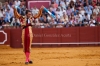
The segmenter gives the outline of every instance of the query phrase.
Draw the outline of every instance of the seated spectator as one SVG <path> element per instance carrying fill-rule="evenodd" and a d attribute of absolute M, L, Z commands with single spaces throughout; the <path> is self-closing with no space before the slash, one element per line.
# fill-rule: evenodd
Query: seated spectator
<path fill-rule="evenodd" d="M 92 19 L 96 20 L 97 19 L 97 15 L 96 12 L 93 12 L 93 14 L 91 16 Z"/>
<path fill-rule="evenodd" d="M 49 24 L 52 26 L 57 25 L 57 21 L 56 23 L 55 19 L 52 18 Z"/>
<path fill-rule="evenodd" d="M 58 22 L 61 17 L 58 15 L 56 15 L 56 17 L 55 21 Z"/>
<path fill-rule="evenodd" d="M 71 26 L 69 22 L 67 22 L 65 26 L 67 28 Z"/>
<path fill-rule="evenodd" d="M 55 12 L 58 17 L 59 18 L 63 16 L 63 12 L 58 8 L 57 8 L 56 12 Z"/>
<path fill-rule="evenodd" d="M 4 18 L 5 17 L 0 17 L 0 29 L 3 28 L 2 26 L 4 22 L 5 24 Z"/>
<path fill-rule="evenodd" d="M 61 8 L 62 13 L 63 13 L 67 14 L 65 9 L 62 7 Z"/>
<path fill-rule="evenodd" d="M 64 11 L 63 13 L 63 17 L 61 17 L 61 18 L 65 24 L 69 21 L 68 18 L 68 17 Z"/>
<path fill-rule="evenodd" d="M 10 9 L 10 6 L 8 2 L 5 2 L 2 8 L 3 8 L 6 13 L 7 9 Z"/>
<path fill-rule="evenodd" d="M 67 11 L 66 11 L 68 16 L 70 16 L 72 12 L 72 10 L 69 6 Z"/>
<path fill-rule="evenodd" d="M 98 25 L 100 25 L 100 11 L 97 16 L 96 22 L 97 20 Z"/>
<path fill-rule="evenodd" d="M 60 6 L 64 8 L 65 10 L 66 8 L 66 6 L 64 0 L 61 0 L 60 2 Z"/>
<path fill-rule="evenodd" d="M 49 23 L 47 18 L 46 15 L 42 15 L 42 17 L 40 19 L 41 22 L 44 23 Z"/>
<path fill-rule="evenodd" d="M 84 26 L 83 22 L 81 20 L 77 25 L 77 26 L 82 27 Z"/>
<path fill-rule="evenodd" d="M 93 6 L 89 5 L 89 3 L 86 3 L 86 6 L 84 7 L 85 11 L 89 9 L 93 10 Z"/>
<path fill-rule="evenodd" d="M 100 12 L 100 3 L 97 3 L 97 7 L 99 10 Z"/>
<path fill-rule="evenodd" d="M 94 8 L 96 5 L 96 1 L 92 0 L 92 4 L 91 4 Z"/>
<path fill-rule="evenodd" d="M 73 12 L 75 16 L 76 16 L 79 11 L 75 8 Z"/>
<path fill-rule="evenodd" d="M 65 24 L 64 23 L 61 18 L 60 20 L 59 18 L 59 21 L 57 23 L 56 28 L 63 28 Z"/>
<path fill-rule="evenodd" d="M 88 20 L 84 19 L 83 23 L 85 27 L 89 26 L 89 24 Z"/>
<path fill-rule="evenodd" d="M 52 18 L 50 15 L 47 15 L 47 19 L 49 23 L 50 22 Z"/>
<path fill-rule="evenodd" d="M 86 11 L 87 14 L 92 15 L 92 11 L 88 6 L 88 9 Z"/>
<path fill-rule="evenodd" d="M 32 11 L 31 9 L 33 16 L 37 14 L 39 11 L 39 10 L 35 5 L 33 9 L 32 7 Z"/>
<path fill-rule="evenodd" d="M 60 20 L 56 23 L 63 26 L 65 25 L 62 19 L 58 19 Z"/>
<path fill-rule="evenodd" d="M 83 17 L 83 19 L 85 19 L 87 21 L 91 20 L 90 19 L 90 15 L 86 13 L 85 14 Z"/>
<path fill-rule="evenodd" d="M 69 6 L 71 9 L 75 7 L 74 3 L 76 3 L 72 0 L 71 0 L 69 4 Z"/>
<path fill-rule="evenodd" d="M 70 0 L 65 0 L 66 7 L 68 7 L 68 6 L 70 2 Z"/>
<path fill-rule="evenodd" d="M 15 0 L 14 3 L 14 5 L 18 7 L 19 5 L 20 7 L 21 1 L 19 0 Z"/>
<path fill-rule="evenodd" d="M 0 18 L 4 16 L 5 12 L 2 8 L 0 11 Z"/>
<path fill-rule="evenodd" d="M 89 26 L 91 27 L 96 26 L 96 21 L 92 19 L 89 21 Z"/>
<path fill-rule="evenodd" d="M 71 27 L 75 27 L 77 24 L 76 19 L 75 21 L 75 17 L 71 17 L 70 19 L 70 23 Z"/>
<path fill-rule="evenodd" d="M 79 1 L 78 1 L 75 3 L 75 7 L 78 11 L 81 7 L 82 3 Z"/>
<path fill-rule="evenodd" d="M 55 0 L 52 4 L 53 7 L 57 9 L 58 7 L 58 5 Z"/>
<path fill-rule="evenodd" d="M 81 13 L 79 11 L 76 16 L 75 17 L 75 18 L 77 22 L 82 21 L 83 21 L 83 17 Z"/>
<path fill-rule="evenodd" d="M 6 12 L 5 13 L 5 20 L 6 22 L 10 22 L 10 20 L 12 16 L 12 15 L 9 8 L 8 8 Z"/>
<path fill-rule="evenodd" d="M 85 12 L 84 8 L 81 8 L 79 11 L 79 13 L 83 16 L 84 16 Z"/>
<path fill-rule="evenodd" d="M 96 5 L 93 10 L 94 13 L 95 11 L 96 15 L 100 12 L 98 11 L 100 11 L 98 7 Z"/>
<path fill-rule="evenodd" d="M 20 23 L 19 19 L 15 18 L 13 18 L 13 22 L 12 20 L 11 25 L 16 27 L 20 27 Z"/>

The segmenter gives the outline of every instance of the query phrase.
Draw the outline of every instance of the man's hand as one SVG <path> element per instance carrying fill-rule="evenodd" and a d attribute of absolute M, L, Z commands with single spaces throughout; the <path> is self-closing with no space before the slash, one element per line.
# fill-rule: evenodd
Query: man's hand
<path fill-rule="evenodd" d="M 44 9 L 45 8 L 42 4 L 41 8 Z"/>

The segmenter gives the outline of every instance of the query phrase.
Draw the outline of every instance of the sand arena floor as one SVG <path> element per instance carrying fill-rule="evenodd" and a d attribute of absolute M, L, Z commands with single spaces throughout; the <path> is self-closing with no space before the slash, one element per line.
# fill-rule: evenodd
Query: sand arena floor
<path fill-rule="evenodd" d="M 71 47 L 55 48 L 32 48 L 31 51 L 31 59 L 35 62 L 32 64 L 26 65 L 24 64 L 25 58 L 25 56 L 23 52 L 22 48 L 18 49 L 11 48 L 8 46 L 1 46 L 0 44 L 0 66 L 100 66 L 100 47 Z"/>

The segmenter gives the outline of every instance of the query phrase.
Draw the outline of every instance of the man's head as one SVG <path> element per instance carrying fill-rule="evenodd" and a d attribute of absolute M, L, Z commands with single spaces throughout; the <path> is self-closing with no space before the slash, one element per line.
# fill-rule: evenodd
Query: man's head
<path fill-rule="evenodd" d="M 26 10 L 26 15 L 29 19 L 31 16 L 32 15 L 30 10 Z"/>

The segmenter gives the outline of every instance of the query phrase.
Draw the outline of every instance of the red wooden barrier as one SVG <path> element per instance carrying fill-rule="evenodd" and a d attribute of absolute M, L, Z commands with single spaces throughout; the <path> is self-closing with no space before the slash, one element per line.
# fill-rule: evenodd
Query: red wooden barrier
<path fill-rule="evenodd" d="M 80 27 L 80 32 L 79 30 L 80 34 L 79 37 L 80 35 L 79 40 L 81 42 L 98 42 L 98 28 L 96 27 Z"/>
<path fill-rule="evenodd" d="M 11 41 L 10 46 L 14 48 L 17 48 L 22 47 L 22 46 L 21 42 L 22 44 L 21 39 L 21 29 L 10 29 L 11 31 Z"/>
<path fill-rule="evenodd" d="M 61 29 L 60 33 L 61 37 L 61 42 L 63 43 L 65 43 L 68 42 L 66 43 L 71 42 L 79 42 L 79 28 L 75 27 L 76 28 L 70 27 L 72 28 L 65 28 Z"/>
<path fill-rule="evenodd" d="M 45 29 L 37 28 L 33 28 L 33 43 L 31 44 L 35 45 L 39 45 L 48 44 L 46 45 L 55 44 L 59 44 L 57 45 L 64 44 L 85 44 L 82 42 L 86 42 L 87 44 L 89 43 L 96 44 L 100 44 L 100 27 L 71 27 L 69 28 L 43 28 Z M 11 47 L 16 48 L 22 47 L 21 42 L 22 44 L 21 39 L 21 29 L 6 29 L 4 30 L 0 30 L 0 44 L 10 44 Z M 6 34 L 6 38 L 5 36 Z"/>

